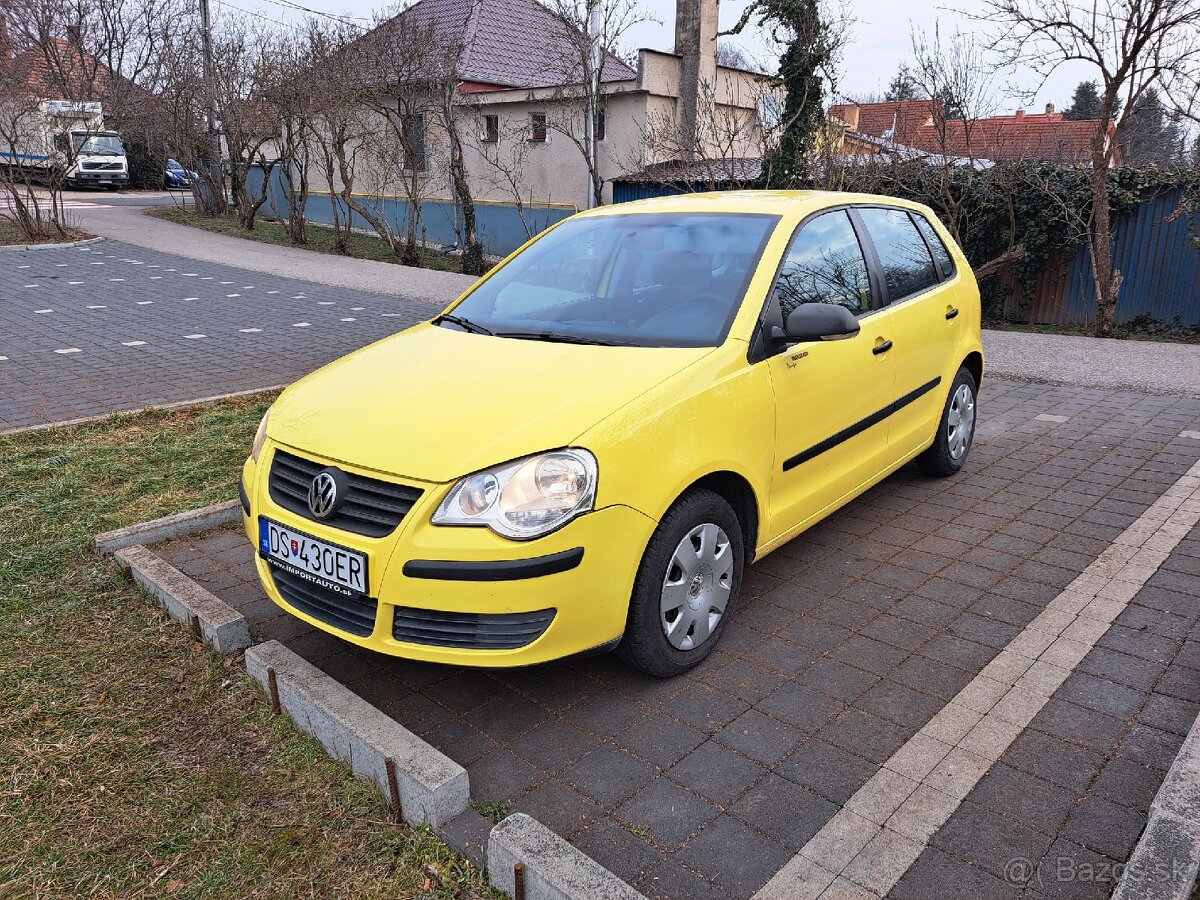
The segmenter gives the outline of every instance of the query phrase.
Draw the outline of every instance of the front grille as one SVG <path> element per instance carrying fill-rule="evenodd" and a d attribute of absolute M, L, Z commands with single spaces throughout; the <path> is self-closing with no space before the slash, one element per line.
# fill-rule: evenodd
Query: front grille
<path fill-rule="evenodd" d="M 349 496 L 334 516 L 319 520 L 312 514 L 308 504 L 308 494 L 313 478 L 327 467 L 322 464 L 277 450 L 274 455 L 269 478 L 269 490 L 272 500 L 281 507 L 312 521 L 319 521 L 332 527 L 370 537 L 383 537 L 395 529 L 422 494 L 420 489 L 345 472 L 350 486 Z"/>
<path fill-rule="evenodd" d="M 359 636 L 369 636 L 373 630 L 377 609 L 377 600 L 369 597 L 349 598 L 319 586 L 279 568 L 271 566 L 272 575 L 276 588 L 283 599 L 291 606 L 340 630 Z"/>
<path fill-rule="evenodd" d="M 122 163 L 83 162 L 80 167 L 86 170 L 99 170 L 114 171 L 122 169 Z"/>
<path fill-rule="evenodd" d="M 458 613 L 397 606 L 394 611 L 393 636 L 398 641 L 429 645 L 471 649 L 503 650 L 524 647 L 540 637 L 554 618 L 556 610 L 552 609 L 523 613 L 498 614 Z"/>

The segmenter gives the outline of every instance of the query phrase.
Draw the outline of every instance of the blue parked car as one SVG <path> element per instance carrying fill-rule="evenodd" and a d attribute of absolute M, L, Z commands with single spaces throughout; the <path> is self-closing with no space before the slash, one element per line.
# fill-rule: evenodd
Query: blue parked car
<path fill-rule="evenodd" d="M 175 159 L 167 159 L 164 177 L 164 184 L 167 189 L 187 189 L 191 183 L 199 181 L 199 177 L 196 172 L 184 169 Z"/>

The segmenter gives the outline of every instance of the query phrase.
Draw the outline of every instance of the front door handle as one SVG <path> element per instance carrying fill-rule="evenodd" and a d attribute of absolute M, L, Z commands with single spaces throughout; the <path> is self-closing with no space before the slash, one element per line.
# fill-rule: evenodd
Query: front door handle
<path fill-rule="evenodd" d="M 959 313 L 958 308 L 949 308 L 945 314 L 945 318 L 948 320 L 954 319 Z"/>
<path fill-rule="evenodd" d="M 892 347 L 894 343 L 890 340 L 886 340 L 881 343 L 875 345 L 872 349 L 872 353 L 875 355 L 879 355 L 889 351 Z"/>

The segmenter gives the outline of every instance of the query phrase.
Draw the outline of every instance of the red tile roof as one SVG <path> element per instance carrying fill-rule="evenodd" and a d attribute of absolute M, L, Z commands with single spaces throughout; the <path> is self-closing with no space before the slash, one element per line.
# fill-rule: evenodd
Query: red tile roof
<path fill-rule="evenodd" d="M 943 155 L 995 160 L 1034 159 L 1064 162 L 1090 162 L 1091 145 L 1099 120 L 1066 120 L 1062 113 L 1026 114 L 1023 110 L 1011 115 L 968 120 L 956 119 L 941 120 L 941 102 L 933 100 L 913 100 L 858 105 L 858 123 L 854 130 L 865 134 L 884 137 L 916 149 Z M 853 124 L 854 104 L 840 104 L 830 107 L 829 115 Z M 1115 130 L 1111 122 L 1108 127 L 1109 142 L 1113 141 Z M 1114 162 L 1121 163 L 1119 149 L 1114 149 Z M 894 123 L 895 131 L 889 135 Z"/>
<path fill-rule="evenodd" d="M 899 143 L 907 144 L 920 127 L 931 121 L 940 108 L 940 102 L 926 99 L 857 104 L 837 104 L 830 107 L 829 115 L 851 125 L 852 130 L 880 137 L 886 136 Z M 855 108 L 857 108 L 857 124 L 853 121 Z"/>

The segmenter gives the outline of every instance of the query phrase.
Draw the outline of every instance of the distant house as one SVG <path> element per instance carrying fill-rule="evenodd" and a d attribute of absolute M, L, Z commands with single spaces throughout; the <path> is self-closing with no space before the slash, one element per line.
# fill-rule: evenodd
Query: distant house
<path fill-rule="evenodd" d="M 1049 103 L 1042 114 L 1030 114 L 1021 109 L 1010 115 L 965 120 L 944 118 L 942 101 L 926 99 L 858 104 L 835 104 L 828 109 L 829 120 L 843 124 L 847 153 L 884 153 L 892 144 L 918 151 L 956 158 L 985 159 L 994 161 L 1023 159 L 1085 164 L 1090 162 L 1092 141 L 1099 124 L 1098 120 L 1068 120 Z M 1107 141 L 1113 146 L 1114 162 L 1121 163 L 1120 150 L 1115 145 L 1115 128 L 1111 122 L 1107 126 Z"/>
<path fill-rule="evenodd" d="M 536 0 L 420 0 L 360 39 L 366 47 L 373 36 L 428 34 L 438 45 L 457 48 L 455 109 L 469 187 L 477 206 L 481 238 L 490 252 L 506 252 L 549 223 L 595 203 L 584 147 L 585 108 L 579 52 L 583 36 Z M 601 201 L 612 202 L 614 179 L 655 166 L 712 158 L 742 158 L 761 153 L 760 103 L 765 92 L 775 90 L 773 80 L 758 73 L 716 64 L 717 0 L 678 0 L 676 54 L 641 48 L 629 62 L 606 50 L 601 68 L 595 168 L 603 184 Z M 404 177 L 412 178 L 414 166 L 421 180 L 421 228 L 430 243 L 453 243 L 457 209 L 444 128 L 439 115 L 401 112 L 407 145 Z M 354 190 L 395 211 L 407 207 L 395 167 L 358 173 Z M 315 189 L 305 215 L 317 222 L 330 217 L 328 202 Z"/>

